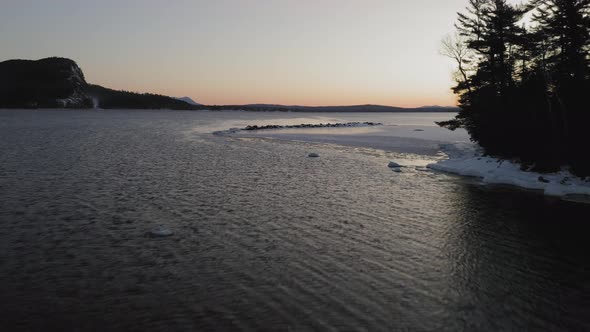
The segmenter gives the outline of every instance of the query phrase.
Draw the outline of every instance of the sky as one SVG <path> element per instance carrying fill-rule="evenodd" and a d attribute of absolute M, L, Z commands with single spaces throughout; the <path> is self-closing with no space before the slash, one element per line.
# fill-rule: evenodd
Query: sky
<path fill-rule="evenodd" d="M 81 66 L 88 82 L 112 88 L 140 92 L 151 92 L 174 96 L 188 96 L 203 104 L 234 104 L 265 103 L 295 105 L 342 105 L 375 104 L 410 107 L 428 105 L 455 105 L 456 99 L 451 92 L 453 63 L 439 54 L 441 38 L 452 32 L 457 13 L 465 8 L 466 0 L 166 0 L 0 0 L 0 61 L 11 59 L 38 59 L 50 56 L 59 56 L 73 59 Z"/>

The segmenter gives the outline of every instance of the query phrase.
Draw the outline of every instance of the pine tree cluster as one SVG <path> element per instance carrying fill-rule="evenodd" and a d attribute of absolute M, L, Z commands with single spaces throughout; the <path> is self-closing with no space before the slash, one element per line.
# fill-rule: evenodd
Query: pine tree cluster
<path fill-rule="evenodd" d="M 568 165 L 574 173 L 585 176 L 590 174 L 590 159 L 588 148 L 590 141 L 590 0 L 533 0 L 521 5 L 513 5 L 504 0 L 470 0 L 466 12 L 458 14 L 456 36 L 443 40 L 443 53 L 456 61 L 458 67 L 454 91 L 459 97 L 460 111 L 456 119 L 438 124 L 451 129 L 462 127 L 468 131 L 474 141 L 480 144 L 488 155 L 518 160 L 541 171 L 552 171 Z"/>

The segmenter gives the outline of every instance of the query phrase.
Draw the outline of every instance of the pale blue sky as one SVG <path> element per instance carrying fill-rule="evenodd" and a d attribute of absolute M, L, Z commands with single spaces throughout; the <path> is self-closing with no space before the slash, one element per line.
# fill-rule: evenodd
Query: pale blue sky
<path fill-rule="evenodd" d="M 166 1 L 148 0 L 0 0 L 0 60 L 15 58 L 37 59 L 49 56 L 61 56 L 74 59 L 83 69 L 88 81 L 114 88 L 179 96 L 187 95 L 200 102 L 210 104 L 255 103 L 273 103 L 315 105 L 368 103 L 407 106 L 434 104 L 454 104 L 454 98 L 450 91 L 452 65 L 437 53 L 442 36 L 452 31 L 457 12 L 465 7 L 467 0 L 297 0 L 224 0 L 206 1 L 170 0 Z"/>

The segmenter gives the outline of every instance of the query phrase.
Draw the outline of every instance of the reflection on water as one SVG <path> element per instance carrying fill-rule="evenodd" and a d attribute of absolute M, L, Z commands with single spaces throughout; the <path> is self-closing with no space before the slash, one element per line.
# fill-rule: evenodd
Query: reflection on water
<path fill-rule="evenodd" d="M 398 154 L 310 143 L 218 137 L 192 130 L 204 126 L 211 129 L 219 125 L 210 115 L 198 112 L 128 112 L 94 113 L 6 111 L 0 113 L 0 317 L 2 325 L 10 330 L 365 330 L 521 330 L 525 329 L 586 330 L 590 328 L 586 312 L 589 305 L 589 279 L 587 205 L 550 200 L 536 194 L 502 189 L 489 190 L 447 175 L 425 172 L 407 166 L 401 174 L 393 173 L 386 164 Z M 159 224 L 176 232 L 170 238 L 146 238 L 146 232 Z M 406 166 L 427 157 L 404 158 Z M 310 150 L 320 153 L 320 159 L 305 158 Z"/>
<path fill-rule="evenodd" d="M 590 247 L 584 238 L 590 228 L 587 224 L 588 206 L 563 202 L 538 195 L 508 190 L 486 190 L 476 186 L 465 186 L 462 198 L 458 200 L 460 214 L 453 231 L 448 233 L 446 249 L 453 272 L 449 284 L 462 307 L 466 322 L 463 327 L 471 329 L 513 330 L 579 330 L 583 325 L 587 330 L 588 322 L 583 317 L 589 304 L 587 280 L 589 276 L 587 253 Z M 476 303 L 465 300 L 471 297 L 479 299 Z"/>

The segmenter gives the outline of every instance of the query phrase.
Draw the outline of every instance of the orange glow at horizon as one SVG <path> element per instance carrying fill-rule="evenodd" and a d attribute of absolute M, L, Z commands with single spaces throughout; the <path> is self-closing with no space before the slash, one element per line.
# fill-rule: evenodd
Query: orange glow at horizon
<path fill-rule="evenodd" d="M 187 96 L 202 104 L 249 104 L 256 103 L 317 106 L 374 104 L 405 107 L 432 105 L 451 106 L 457 102 L 450 89 L 452 85 L 452 63 L 439 54 L 440 42 L 444 35 L 453 31 L 457 12 L 465 8 L 467 0 L 417 0 L 412 2 L 397 0 L 200 0 L 163 2 L 159 0 L 100 1 L 80 0 L 62 0 L 54 2 L 32 1 L 9 1 L 0 12 L 0 59 L 36 59 L 52 56 L 60 56 L 74 59 L 83 70 L 88 82 L 119 90 L 155 93 L 177 97 Z"/>
<path fill-rule="evenodd" d="M 173 88 L 166 86 L 159 88 L 146 82 L 131 89 L 127 86 L 120 86 L 113 82 L 111 83 L 105 82 L 104 86 L 120 90 L 125 90 L 143 93 L 156 93 L 176 97 L 188 96 L 197 102 L 206 105 L 231 105 L 264 104 L 296 105 L 303 106 L 335 106 L 364 105 L 368 104 L 409 108 L 425 106 L 454 106 L 458 103 L 456 96 L 448 89 L 428 94 L 406 92 L 402 95 L 398 95 L 394 92 L 364 91 L 345 90 L 339 91 L 300 91 L 296 93 L 291 93 L 279 91 L 250 89 L 238 90 L 230 94 L 213 88 L 199 93 L 192 92 L 191 86 Z M 103 85 L 99 82 L 91 82 L 96 84 Z"/>

